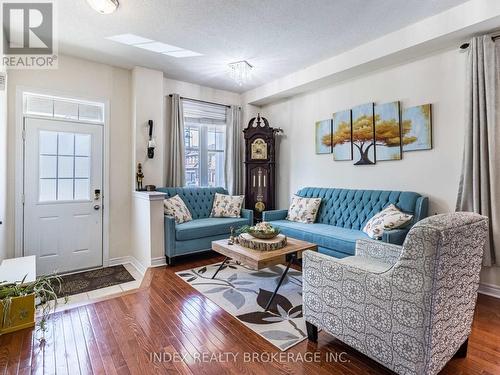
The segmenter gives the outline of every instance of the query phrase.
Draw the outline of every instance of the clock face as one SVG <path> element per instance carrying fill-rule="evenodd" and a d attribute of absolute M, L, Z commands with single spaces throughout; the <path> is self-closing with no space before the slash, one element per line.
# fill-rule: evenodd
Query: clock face
<path fill-rule="evenodd" d="M 264 202 L 260 201 L 259 201 L 255 203 L 255 208 L 258 212 L 262 212 L 264 211 L 266 206 L 265 206 Z"/>
<path fill-rule="evenodd" d="M 254 160 L 263 160 L 267 159 L 267 143 L 261 138 L 257 138 L 252 142 L 251 147 L 251 159 Z"/>

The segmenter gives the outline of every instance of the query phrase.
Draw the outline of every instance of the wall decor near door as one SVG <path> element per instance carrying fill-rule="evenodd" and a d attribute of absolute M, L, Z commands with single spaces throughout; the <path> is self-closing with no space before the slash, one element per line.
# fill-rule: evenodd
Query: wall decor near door
<path fill-rule="evenodd" d="M 400 114 L 400 106 L 399 101 L 377 105 L 375 107 L 375 119 L 376 161 L 397 160 L 401 160 L 402 156 L 401 139 Z"/>
<path fill-rule="evenodd" d="M 315 124 L 316 153 L 317 154 L 331 154 L 333 149 L 332 146 L 332 119 L 326 119 L 328 120 L 317 121 Z"/>
<path fill-rule="evenodd" d="M 431 103 L 417 106 L 404 109 L 402 116 L 402 125 L 403 131 L 411 142 L 403 144 L 403 151 L 429 150 L 432 149 L 432 112 Z"/>
<path fill-rule="evenodd" d="M 351 141 L 352 133 L 351 110 L 343 110 L 345 111 L 340 111 L 333 114 L 333 131 L 332 140 L 333 148 L 334 160 L 339 161 L 353 160 L 352 139 Z"/>
<path fill-rule="evenodd" d="M 368 103 L 352 108 L 352 141 L 354 157 L 356 161 L 355 165 L 360 165 L 375 164 L 376 160 L 374 122 L 374 103 Z"/>

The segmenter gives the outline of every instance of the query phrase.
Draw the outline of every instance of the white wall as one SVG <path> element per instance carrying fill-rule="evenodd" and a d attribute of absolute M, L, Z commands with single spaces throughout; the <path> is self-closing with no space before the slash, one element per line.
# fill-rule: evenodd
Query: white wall
<path fill-rule="evenodd" d="M 133 144 L 135 145 L 133 167 L 134 165 L 133 176 L 135 180 L 136 167 L 138 163 L 142 163 L 144 176 L 143 186 L 149 185 L 163 186 L 165 173 L 164 163 L 165 141 L 164 101 L 163 96 L 163 72 L 139 67 L 135 67 L 132 72 L 132 122 Z M 153 119 L 153 136 L 157 144 L 155 150 L 155 154 L 153 159 L 149 159 L 147 155 L 147 147 L 149 138 L 148 134 L 149 130 L 148 121 Z"/>
<path fill-rule="evenodd" d="M 151 266 L 165 264 L 164 235 L 164 208 L 163 201 L 165 197 L 165 193 L 153 192 L 134 192 L 132 199 L 131 226 L 131 254 L 137 261 L 139 268 L 144 269 Z"/>
<path fill-rule="evenodd" d="M 399 66 L 391 67 L 323 89 L 264 106 L 261 111 L 274 127 L 282 127 L 284 131 L 280 146 L 278 174 L 278 195 L 279 207 L 287 207 L 290 196 L 302 187 L 309 186 L 404 190 L 418 192 L 430 198 L 430 214 L 454 210 L 461 164 L 464 124 L 465 55 L 454 49 Z M 352 161 L 341 162 L 333 160 L 332 155 L 315 155 L 314 125 L 315 121 L 330 118 L 334 112 L 368 102 L 382 103 L 400 100 L 403 107 L 427 103 L 433 103 L 434 150 L 405 153 L 403 160 L 379 162 L 371 166 L 354 166 Z"/>
<path fill-rule="evenodd" d="M 70 95 L 93 98 L 108 99 L 110 104 L 110 171 L 110 185 L 108 190 L 110 194 L 110 231 L 109 235 L 110 251 L 110 258 L 118 257 L 127 254 L 129 245 L 129 234 L 130 226 L 129 222 L 132 184 L 130 177 L 132 173 L 132 151 L 130 97 L 131 76 L 130 71 L 122 69 L 67 56 L 60 56 L 59 69 L 42 71 L 38 70 L 14 70 L 9 72 L 8 102 L 8 185 L 7 194 L 8 208 L 6 220 L 8 225 L 8 257 L 14 256 L 14 190 L 15 160 L 14 156 L 16 116 L 16 87 L 20 86 L 65 92 Z"/>

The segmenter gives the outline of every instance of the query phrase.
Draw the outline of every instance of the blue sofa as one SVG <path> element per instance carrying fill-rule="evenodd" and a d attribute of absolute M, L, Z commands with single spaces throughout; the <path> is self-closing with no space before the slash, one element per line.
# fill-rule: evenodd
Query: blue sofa
<path fill-rule="evenodd" d="M 288 210 L 281 210 L 267 211 L 263 213 L 263 221 L 271 222 L 273 226 L 280 228 L 285 235 L 317 244 L 319 252 L 339 258 L 354 255 L 356 240 L 369 238 L 362 230 L 368 220 L 376 214 L 392 203 L 405 212 L 413 215 L 412 222 L 403 228 L 386 231 L 382 237 L 382 241 L 398 245 L 402 244 L 409 230 L 414 224 L 427 216 L 428 212 L 428 198 L 412 192 L 369 190 L 355 190 L 347 189 L 306 187 L 300 190 L 297 195 L 303 197 L 323 198 L 314 224 L 305 224 L 286 220 Z"/>
<path fill-rule="evenodd" d="M 158 188 L 157 191 L 166 193 L 166 199 L 176 195 L 180 196 L 188 208 L 192 216 L 193 220 L 185 223 L 176 224 L 174 218 L 164 215 L 165 244 L 165 253 L 168 264 L 172 264 L 175 257 L 210 250 L 212 241 L 227 238 L 229 237 L 231 227 L 238 228 L 245 225 L 252 225 L 253 221 L 253 210 L 242 209 L 241 218 L 211 218 L 210 215 L 214 199 L 215 193 L 229 194 L 224 188 Z"/>

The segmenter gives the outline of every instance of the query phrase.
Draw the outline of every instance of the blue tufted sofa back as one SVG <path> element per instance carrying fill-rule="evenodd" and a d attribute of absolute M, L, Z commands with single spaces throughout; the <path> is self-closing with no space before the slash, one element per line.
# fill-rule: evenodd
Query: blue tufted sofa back
<path fill-rule="evenodd" d="M 186 205 L 191 213 L 193 219 L 208 218 L 210 215 L 212 209 L 215 193 L 228 194 L 227 190 L 221 187 L 214 188 L 204 187 L 187 188 L 167 187 L 162 188 L 158 188 L 157 191 L 166 193 L 167 197 L 168 198 L 179 195 Z"/>
<path fill-rule="evenodd" d="M 297 192 L 298 196 L 310 198 L 322 198 L 322 200 L 317 217 L 316 222 L 326 224 L 352 229 L 361 230 L 369 219 L 392 203 L 404 212 L 415 215 L 416 222 L 420 219 L 420 212 L 416 215 L 417 204 L 420 194 L 412 192 L 369 190 L 361 190 L 329 188 L 306 187 Z"/>

